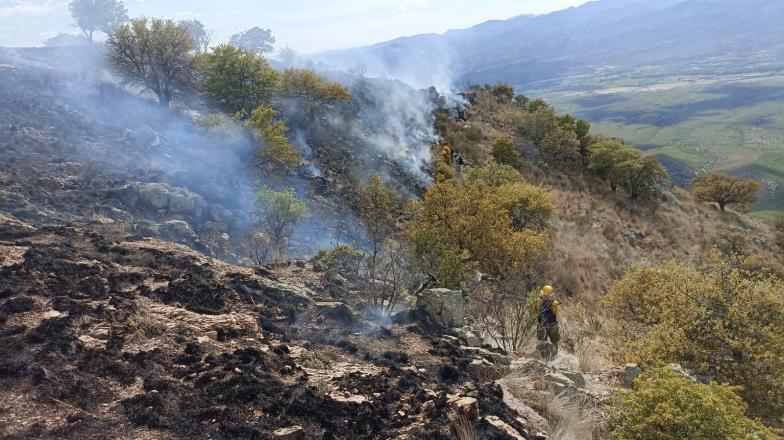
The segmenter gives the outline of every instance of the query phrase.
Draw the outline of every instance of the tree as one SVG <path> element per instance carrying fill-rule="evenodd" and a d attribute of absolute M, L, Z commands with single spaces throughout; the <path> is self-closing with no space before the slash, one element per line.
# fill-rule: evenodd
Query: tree
<path fill-rule="evenodd" d="M 229 44 L 239 48 L 244 49 L 257 54 L 264 54 L 272 52 L 274 48 L 273 45 L 276 40 L 270 29 L 262 29 L 257 26 L 246 31 L 232 35 L 229 40 Z"/>
<path fill-rule="evenodd" d="M 93 43 L 93 35 L 95 31 L 101 31 L 109 35 L 113 33 L 119 25 L 128 21 L 127 11 L 123 3 L 117 0 L 72 0 L 69 5 L 69 9 L 75 25 L 82 30 L 89 43 Z"/>
<path fill-rule="evenodd" d="M 279 50 L 278 58 L 282 64 L 285 69 L 293 68 L 297 61 L 298 55 L 294 49 L 289 46 L 286 46 Z"/>
<path fill-rule="evenodd" d="M 212 39 L 212 32 L 206 30 L 203 24 L 199 20 L 193 19 L 191 20 L 184 20 L 179 22 L 180 25 L 184 26 L 188 29 L 191 36 L 193 47 L 197 54 L 207 53 Z"/>
<path fill-rule="evenodd" d="M 168 106 L 172 98 L 189 88 L 194 83 L 194 62 L 192 40 L 188 29 L 170 20 L 141 18 L 137 18 L 126 24 L 120 25 L 107 41 L 107 55 L 111 64 L 131 82 L 135 83 L 155 93 L 161 105 Z"/>
<path fill-rule="evenodd" d="M 404 234 L 408 240 L 417 263 L 423 270 L 435 274 L 440 284 L 448 288 L 458 288 L 473 269 L 499 276 L 519 270 L 538 260 L 549 240 L 548 234 L 528 228 L 516 229 L 512 208 L 521 204 L 513 195 L 520 194 L 506 183 L 496 187 L 484 180 L 470 177 L 462 182 L 451 180 L 438 183 L 428 188 L 422 200 L 412 204 L 411 219 L 404 227 Z"/>
<path fill-rule="evenodd" d="M 74 46 L 78 46 L 90 44 L 89 40 L 85 37 L 80 35 L 75 35 L 63 33 L 60 33 L 55 36 L 48 39 L 44 43 L 46 47 L 57 47 Z"/>
<path fill-rule="evenodd" d="M 521 155 L 514 145 L 510 138 L 498 138 L 493 142 L 491 154 L 497 163 L 515 167 L 519 165 Z"/>
<path fill-rule="evenodd" d="M 262 106 L 253 111 L 248 122 L 257 131 L 263 142 L 263 144 L 258 153 L 262 166 L 272 163 L 283 166 L 295 166 L 300 164 L 302 159 L 299 153 L 291 144 L 286 135 L 288 128 L 287 124 L 283 121 L 276 121 L 279 112 L 268 106 Z"/>
<path fill-rule="evenodd" d="M 703 175 L 696 178 L 693 182 L 691 188 L 692 194 L 700 201 L 712 203 L 717 203 L 723 213 L 727 206 L 732 206 L 741 211 L 745 211 L 751 205 L 757 201 L 760 188 L 760 184 L 754 180 L 748 179 L 737 178 L 724 173 L 715 172 Z"/>
<path fill-rule="evenodd" d="M 302 222 L 308 215 L 307 203 L 297 198 L 293 190 L 289 188 L 277 191 L 268 187 L 264 187 L 258 192 L 256 212 L 261 230 L 268 236 L 273 248 L 273 261 L 278 264 L 286 259 L 286 247 L 289 239 L 293 233 L 294 227 Z"/>
<path fill-rule="evenodd" d="M 642 375 L 634 384 L 634 390 L 623 395 L 620 401 L 616 404 L 611 419 L 612 438 L 618 440 L 636 439 L 641 440 L 670 440 L 765 439 L 773 440 L 782 438 L 758 422 L 745 416 L 746 405 L 730 386 L 714 383 L 706 385 L 695 383 L 681 374 L 666 368 L 656 368 Z"/>
<path fill-rule="evenodd" d="M 535 144 L 539 145 L 556 125 L 554 110 L 547 105 L 534 104 L 540 100 L 535 100 L 528 103 L 529 109 L 533 108 L 536 110 L 530 110 L 520 115 L 518 119 L 518 127 L 521 133 Z"/>
<path fill-rule="evenodd" d="M 559 126 L 551 130 L 544 138 L 541 143 L 541 149 L 545 152 L 557 163 L 564 165 L 576 162 L 580 157 L 580 142 L 576 135 L 575 131 L 571 128 L 563 128 Z"/>
<path fill-rule="evenodd" d="M 658 267 L 636 267 L 620 283 L 616 284 L 604 299 L 605 307 L 618 321 L 623 333 L 617 336 L 621 342 L 623 359 L 649 365 L 678 363 L 716 381 L 742 386 L 740 393 L 756 414 L 762 416 L 774 416 L 784 413 L 784 301 L 782 280 L 774 276 L 756 275 L 749 278 L 744 271 L 721 265 L 710 267 L 701 272 L 682 264 L 667 263 Z"/>
<path fill-rule="evenodd" d="M 288 98 L 304 100 L 311 110 L 320 106 L 334 102 L 349 101 L 351 97 L 349 90 L 344 86 L 336 82 L 330 80 L 309 69 L 286 69 L 281 76 L 280 91 L 281 95 Z"/>
<path fill-rule="evenodd" d="M 592 146 L 589 153 L 588 168 L 601 178 L 609 182 L 612 191 L 622 188 L 629 194 L 630 198 L 635 199 L 650 197 L 656 194 L 667 178 L 667 172 L 655 157 L 649 156 L 643 156 L 641 152 L 618 141 L 610 139 L 603 139 Z"/>
<path fill-rule="evenodd" d="M 229 45 L 221 45 L 214 48 L 213 52 L 204 54 L 198 57 L 197 64 L 200 88 L 210 100 L 229 113 L 249 113 L 258 107 L 269 105 L 278 85 L 279 79 L 278 73 L 270 67 L 265 58 L 252 52 Z"/>
<path fill-rule="evenodd" d="M 379 175 L 374 175 L 366 185 L 359 190 L 359 217 L 366 228 L 371 246 L 370 263 L 371 271 L 376 265 L 378 256 L 388 239 L 392 237 L 396 230 L 396 222 L 400 213 L 399 204 L 393 189 L 383 183 Z"/>

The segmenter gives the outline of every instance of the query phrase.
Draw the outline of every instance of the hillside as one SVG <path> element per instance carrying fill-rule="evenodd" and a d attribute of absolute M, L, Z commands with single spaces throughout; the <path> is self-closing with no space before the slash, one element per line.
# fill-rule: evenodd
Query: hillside
<path fill-rule="evenodd" d="M 653 2 L 626 0 L 602 0 L 542 16 L 524 16 L 485 23 L 468 29 L 449 31 L 444 34 L 407 37 L 369 47 L 318 55 L 315 59 L 329 65 L 346 66 L 365 65 L 370 75 L 387 75 L 417 84 L 436 84 L 443 88 L 506 81 L 529 96 L 543 96 L 557 104 L 558 108 L 589 120 L 601 131 L 668 156 L 670 169 L 685 175 L 681 183 L 705 169 L 718 169 L 767 181 L 767 191 L 755 211 L 768 218 L 783 208 L 780 132 L 784 126 L 778 116 L 782 105 L 777 93 L 784 45 L 778 25 L 784 17 L 784 8 L 778 1 L 762 0 L 749 2 L 680 0 Z"/>

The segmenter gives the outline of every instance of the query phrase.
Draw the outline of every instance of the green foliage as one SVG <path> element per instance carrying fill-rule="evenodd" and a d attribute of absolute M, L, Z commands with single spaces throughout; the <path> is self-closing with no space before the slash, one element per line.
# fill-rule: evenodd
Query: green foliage
<path fill-rule="evenodd" d="M 400 214 L 400 204 L 393 189 L 383 183 L 379 175 L 374 175 L 369 182 L 359 190 L 359 218 L 366 228 L 371 246 L 371 267 L 375 266 L 376 258 L 387 240 L 391 238 L 396 230 L 396 221 Z"/>
<path fill-rule="evenodd" d="M 552 108 L 545 104 L 540 100 L 533 100 L 528 103 L 528 111 L 520 115 L 517 122 L 521 134 L 531 140 L 535 145 L 540 145 L 547 135 L 553 130 L 556 125 L 555 113 Z"/>
<path fill-rule="evenodd" d="M 514 167 L 519 165 L 521 155 L 514 145 L 513 141 L 509 138 L 498 138 L 493 142 L 491 154 L 497 163 Z"/>
<path fill-rule="evenodd" d="M 719 265 L 703 273 L 677 263 L 668 263 L 658 267 L 640 267 L 631 271 L 624 280 L 617 284 L 605 298 L 604 302 L 608 309 L 619 321 L 626 334 L 622 335 L 626 357 L 645 364 L 670 363 L 675 362 L 717 381 L 741 386 L 740 392 L 755 414 L 761 416 L 774 416 L 784 413 L 784 285 L 780 278 L 761 275 L 748 278 L 743 271 Z"/>
<path fill-rule="evenodd" d="M 666 368 L 658 368 L 645 373 L 635 382 L 634 391 L 626 393 L 615 408 L 611 424 L 613 440 L 778 440 L 782 438 L 760 423 L 745 416 L 746 405 L 730 386 L 712 383 L 707 385 L 697 384 L 681 375 Z"/>
<path fill-rule="evenodd" d="M 83 32 L 89 43 L 93 43 L 93 33 L 96 31 L 101 31 L 111 36 L 120 24 L 128 21 L 127 10 L 122 2 L 117 0 L 72 0 L 69 4 L 69 10 L 74 21 L 74 25 L 79 27 Z"/>
<path fill-rule="evenodd" d="M 527 207 L 522 189 L 527 187 L 522 183 L 493 186 L 484 180 L 473 177 L 460 182 L 452 180 L 437 183 L 428 189 L 423 200 L 413 203 L 410 221 L 404 226 L 404 233 L 410 244 L 418 265 L 424 270 L 435 274 L 441 285 L 450 288 L 458 288 L 474 268 L 497 276 L 516 271 L 538 260 L 549 241 L 548 234 L 527 228 L 519 229 L 515 227 L 515 216 L 524 215 L 514 210 Z"/>
<path fill-rule="evenodd" d="M 130 81 L 146 88 L 156 94 L 161 105 L 168 106 L 172 98 L 192 85 L 194 72 L 193 42 L 188 28 L 170 20 L 150 19 L 142 17 L 121 25 L 109 37 L 106 43 L 108 59 L 115 69 Z"/>
<path fill-rule="evenodd" d="M 575 131 L 571 128 L 563 128 L 559 126 L 551 130 L 545 137 L 541 143 L 541 149 L 546 153 L 557 163 L 564 165 L 576 162 L 580 157 L 580 142 L 576 135 Z"/>
<path fill-rule="evenodd" d="M 271 68 L 263 56 L 229 45 L 220 45 L 211 52 L 199 56 L 197 63 L 200 88 L 208 98 L 223 110 L 232 114 L 242 112 L 247 114 L 258 107 L 269 105 L 279 83 L 279 76 L 275 70 Z"/>
<path fill-rule="evenodd" d="M 472 163 L 480 162 L 484 159 L 481 151 L 476 145 L 483 140 L 484 135 L 480 127 L 476 125 L 466 124 L 462 124 L 458 122 L 450 115 L 448 111 L 439 111 L 435 113 L 436 117 L 435 126 L 437 132 L 443 138 L 444 142 L 448 143 L 465 158 Z"/>
<path fill-rule="evenodd" d="M 330 249 L 321 249 L 314 258 L 314 261 L 321 261 L 329 272 L 339 274 L 355 282 L 362 270 L 365 262 L 368 256 L 363 252 L 348 245 L 338 245 Z"/>
<path fill-rule="evenodd" d="M 257 196 L 257 202 L 256 213 L 258 218 L 260 230 L 267 234 L 273 246 L 273 261 L 277 263 L 284 261 L 286 254 L 286 246 L 295 226 L 301 223 L 309 215 L 307 204 L 298 198 L 292 189 L 288 188 L 279 191 L 266 187 L 262 187 Z"/>
<path fill-rule="evenodd" d="M 626 191 L 632 199 L 651 197 L 658 193 L 659 189 L 664 183 L 667 177 L 667 172 L 655 157 L 643 156 L 641 152 L 618 141 L 609 139 L 602 139 L 591 147 L 588 160 L 588 168 L 604 180 L 608 181 L 613 191 L 620 188 Z"/>
<path fill-rule="evenodd" d="M 522 95 L 518 95 L 514 97 L 514 103 L 518 110 L 525 110 L 530 99 L 526 96 Z"/>
<path fill-rule="evenodd" d="M 500 187 L 509 184 L 524 183 L 525 181 L 522 175 L 515 169 L 508 165 L 493 164 L 483 167 L 472 167 L 468 169 L 465 177 L 467 181 L 482 181 L 493 187 Z"/>
<path fill-rule="evenodd" d="M 715 172 L 703 175 L 696 178 L 693 182 L 691 188 L 692 193 L 698 200 L 706 202 L 717 203 L 723 212 L 727 206 L 731 206 L 741 211 L 746 211 L 748 207 L 757 201 L 760 188 L 760 184 L 754 180 L 738 178 L 722 173 Z"/>
<path fill-rule="evenodd" d="M 286 69 L 281 76 L 281 82 L 280 91 L 281 95 L 290 98 L 302 99 L 306 102 L 313 108 L 331 103 L 348 101 L 352 99 L 348 89 L 344 86 L 336 82 L 330 80 L 309 69 Z"/>
<path fill-rule="evenodd" d="M 290 143 L 286 135 L 288 128 L 287 124 L 283 121 L 276 121 L 275 119 L 278 115 L 277 111 L 270 107 L 262 106 L 253 111 L 248 123 L 256 129 L 263 141 L 263 145 L 257 152 L 263 166 L 272 163 L 283 166 L 295 166 L 301 164 L 301 157 L 297 150 Z"/>

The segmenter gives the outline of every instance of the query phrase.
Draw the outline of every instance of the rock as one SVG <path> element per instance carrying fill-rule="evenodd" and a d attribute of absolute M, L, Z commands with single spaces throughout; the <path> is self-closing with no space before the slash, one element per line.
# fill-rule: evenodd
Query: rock
<path fill-rule="evenodd" d="M 478 419 L 479 415 L 479 407 L 477 399 L 472 397 L 460 397 L 452 402 L 459 412 L 467 416 L 470 420 L 474 420 Z"/>
<path fill-rule="evenodd" d="M 46 319 L 56 318 L 62 316 L 62 313 L 58 311 L 54 310 L 49 310 L 43 314 L 43 318 Z M 108 333 L 107 336 L 108 338 Z"/>
<path fill-rule="evenodd" d="M 90 337 L 100 340 L 105 341 L 109 339 L 109 328 L 100 327 L 95 329 L 90 333 Z"/>
<path fill-rule="evenodd" d="M 491 382 L 503 377 L 503 372 L 501 371 L 492 363 L 483 358 L 475 357 L 467 367 L 467 371 L 471 374 L 478 377 L 487 382 Z"/>
<path fill-rule="evenodd" d="M 239 210 L 234 210 L 232 213 L 234 220 L 231 224 L 231 227 L 236 230 L 244 231 L 250 228 L 252 224 L 252 220 L 250 216 L 243 211 Z"/>
<path fill-rule="evenodd" d="M 192 215 L 195 209 L 195 204 L 193 195 L 182 192 L 171 193 L 168 208 L 169 212 L 173 214 Z"/>
<path fill-rule="evenodd" d="M 147 184 L 143 184 L 139 190 L 139 202 L 148 207 L 155 209 L 167 209 L 169 206 L 171 192 L 165 185 L 158 183 L 149 183 Z"/>
<path fill-rule="evenodd" d="M 511 360 L 508 356 L 498 353 L 479 347 L 474 347 L 462 346 L 459 348 L 463 351 L 476 356 L 482 357 L 497 365 L 509 366 L 511 364 Z"/>
<path fill-rule="evenodd" d="M 511 426 L 496 416 L 489 416 L 485 418 L 487 422 L 499 431 L 511 438 L 517 440 L 526 440 L 528 436 L 528 433 L 521 433 Z"/>
<path fill-rule="evenodd" d="M 188 223 L 182 220 L 170 220 L 163 223 L 160 228 L 161 238 L 170 241 L 184 243 L 189 243 L 196 240 L 197 236 Z"/>
<path fill-rule="evenodd" d="M 218 204 L 213 204 L 210 210 L 210 217 L 213 221 L 227 225 L 231 225 L 234 220 L 234 216 L 230 210 Z"/>
<path fill-rule="evenodd" d="M 115 199 L 127 206 L 133 208 L 137 206 L 139 199 L 139 187 L 135 184 L 130 184 L 107 191 L 106 198 Z"/>
<path fill-rule="evenodd" d="M 460 327 L 464 326 L 464 301 L 462 293 L 446 289 L 430 289 L 422 292 L 417 301 L 417 308 L 422 309 L 435 324 L 445 328 Z"/>
<path fill-rule="evenodd" d="M 539 341 L 537 345 L 537 351 L 542 359 L 547 361 L 551 361 L 557 356 L 557 351 L 555 347 L 551 342 L 547 341 Z"/>
<path fill-rule="evenodd" d="M 354 321 L 354 313 L 350 307 L 341 302 L 316 302 L 314 305 L 317 311 L 317 314 L 329 320 L 349 324 Z"/>
<path fill-rule="evenodd" d="M 696 383 L 706 384 L 710 382 L 710 377 L 698 374 L 693 371 L 686 369 L 679 364 L 674 363 L 667 365 L 667 368 L 674 372 L 679 374 L 692 381 Z"/>
<path fill-rule="evenodd" d="M 547 365 L 542 361 L 538 359 L 520 359 L 512 363 L 510 367 L 511 371 L 509 375 L 511 377 L 523 377 L 529 374 L 533 374 L 544 375 L 548 370 Z"/>
<path fill-rule="evenodd" d="M 572 381 L 577 387 L 582 388 L 586 387 L 586 382 L 584 376 L 580 373 L 575 371 L 569 370 L 561 371 L 561 373 Z"/>
<path fill-rule="evenodd" d="M 215 341 L 219 340 L 218 339 L 218 332 L 216 331 L 208 331 L 204 333 L 204 337 L 205 336 Z"/>
<path fill-rule="evenodd" d="M 466 342 L 468 346 L 476 347 L 480 347 L 482 344 L 482 340 L 477 336 L 470 330 L 466 328 L 457 329 L 456 333 Z"/>
<path fill-rule="evenodd" d="M 642 372 L 638 365 L 633 363 L 629 363 L 624 366 L 622 381 L 623 387 L 627 388 L 631 388 L 633 386 L 633 382 L 640 376 Z"/>
<path fill-rule="evenodd" d="M 273 438 L 281 440 L 305 440 L 305 430 L 300 426 L 295 425 L 287 428 L 282 428 L 277 430 L 273 432 Z"/>
<path fill-rule="evenodd" d="M 126 130 L 125 134 L 127 139 L 141 147 L 149 148 L 161 146 L 162 142 L 158 134 L 148 125 L 144 124 L 134 130 Z"/>
<path fill-rule="evenodd" d="M 565 391 L 571 388 L 575 387 L 575 383 L 571 379 L 564 375 L 560 373 L 555 372 L 551 372 L 543 375 L 544 388 L 552 390 L 556 394 L 560 394 Z"/>

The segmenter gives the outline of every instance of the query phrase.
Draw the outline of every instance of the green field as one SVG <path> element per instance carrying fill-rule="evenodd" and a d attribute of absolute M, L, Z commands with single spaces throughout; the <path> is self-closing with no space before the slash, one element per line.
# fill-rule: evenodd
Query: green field
<path fill-rule="evenodd" d="M 760 202 L 752 209 L 755 215 L 769 219 L 784 211 L 784 75 L 763 78 L 733 78 L 663 84 L 650 87 L 619 87 L 591 92 L 545 95 L 560 111 L 573 113 L 592 122 L 595 132 L 621 138 L 648 151 L 662 155 L 676 182 L 685 184 L 690 174 L 711 170 L 721 170 L 736 175 L 758 179 L 764 184 Z"/>

